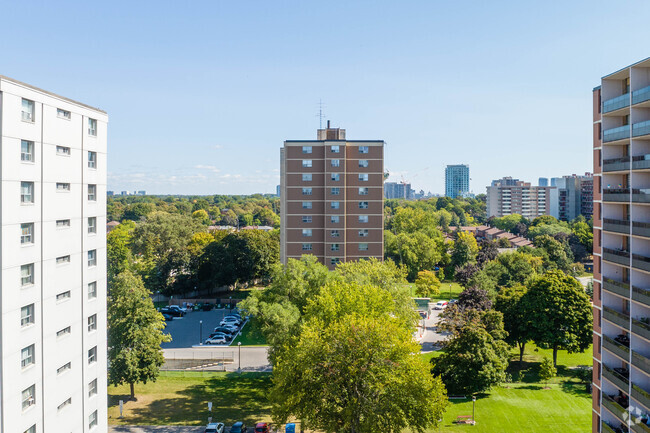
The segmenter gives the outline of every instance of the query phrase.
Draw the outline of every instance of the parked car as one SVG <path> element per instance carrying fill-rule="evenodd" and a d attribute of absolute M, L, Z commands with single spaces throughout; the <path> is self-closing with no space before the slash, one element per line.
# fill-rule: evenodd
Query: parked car
<path fill-rule="evenodd" d="M 224 323 L 231 323 L 237 325 L 237 326 L 242 322 L 241 319 L 239 319 L 235 317 L 224 317 L 221 322 Z"/>
<path fill-rule="evenodd" d="M 436 303 L 434 307 L 435 310 L 441 310 L 445 309 L 448 305 L 449 304 L 448 301 L 440 301 Z"/>
<path fill-rule="evenodd" d="M 205 344 L 226 344 L 227 340 L 225 334 L 219 334 L 221 335 L 216 335 L 209 338 L 205 340 Z"/>
<path fill-rule="evenodd" d="M 228 325 L 238 328 L 241 323 L 241 322 L 237 320 L 233 320 L 223 319 L 219 324 L 219 326 L 224 326 Z"/>
<path fill-rule="evenodd" d="M 214 332 L 221 332 L 226 334 L 233 335 L 238 331 L 232 327 L 228 326 L 219 326 L 214 329 Z"/>
<path fill-rule="evenodd" d="M 173 320 L 173 316 L 167 313 L 162 313 L 164 318 L 166 321 L 170 321 Z"/>
<path fill-rule="evenodd" d="M 221 324 L 218 328 L 225 328 L 227 329 L 233 334 L 237 333 L 239 329 L 240 328 L 232 324 Z M 217 327 L 216 329 L 215 327 L 215 332 L 224 332 L 222 331 L 217 331 Z"/>
<path fill-rule="evenodd" d="M 243 321 L 242 317 L 240 315 L 236 314 L 229 314 L 223 317 L 225 318 L 223 319 L 228 318 L 234 318 L 240 321 Z"/>
<path fill-rule="evenodd" d="M 208 338 L 219 337 L 223 337 L 228 341 L 230 341 L 233 337 L 233 335 L 221 332 L 214 332 L 210 334 Z"/>
<path fill-rule="evenodd" d="M 223 433 L 225 425 L 222 423 L 211 423 L 207 425 L 204 433 Z"/>
<path fill-rule="evenodd" d="M 453 305 L 453 304 L 457 303 L 457 299 L 450 299 L 449 301 L 449 305 Z"/>
<path fill-rule="evenodd" d="M 259 424 L 258 422 L 255 428 L 255 433 L 269 433 L 269 430 L 268 423 L 260 422 Z"/>
<path fill-rule="evenodd" d="M 180 305 L 171 305 L 167 308 L 172 308 L 177 309 L 183 312 L 183 313 L 187 313 L 187 308 L 179 306 Z"/>
<path fill-rule="evenodd" d="M 177 308 L 166 307 L 159 310 L 163 314 L 167 314 L 173 317 L 182 317 L 186 314 L 184 312 Z"/>
<path fill-rule="evenodd" d="M 243 422 L 235 422 L 230 429 L 230 433 L 245 433 L 247 432 L 247 428 L 244 424 Z"/>

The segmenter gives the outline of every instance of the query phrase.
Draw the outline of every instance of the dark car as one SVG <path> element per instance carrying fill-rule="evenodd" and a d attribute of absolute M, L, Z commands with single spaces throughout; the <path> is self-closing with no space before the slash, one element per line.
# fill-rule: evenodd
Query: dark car
<path fill-rule="evenodd" d="M 258 422 L 255 428 L 255 433 L 269 433 L 269 430 L 268 423 L 260 422 L 259 424 Z"/>
<path fill-rule="evenodd" d="M 163 315 L 166 314 L 171 316 L 172 317 L 183 317 L 185 313 L 181 310 L 176 308 L 165 307 L 160 310 L 160 311 Z"/>
<path fill-rule="evenodd" d="M 173 316 L 167 313 L 162 313 L 164 318 L 166 321 L 170 321 L 173 320 Z"/>
<path fill-rule="evenodd" d="M 237 422 L 233 424 L 233 425 L 230 429 L 230 433 L 245 433 L 247 432 L 247 428 L 244 424 L 243 422 Z"/>
<path fill-rule="evenodd" d="M 219 326 L 221 327 L 216 327 L 214 330 L 214 332 L 222 332 L 231 336 L 237 332 L 232 328 L 231 327 Z"/>

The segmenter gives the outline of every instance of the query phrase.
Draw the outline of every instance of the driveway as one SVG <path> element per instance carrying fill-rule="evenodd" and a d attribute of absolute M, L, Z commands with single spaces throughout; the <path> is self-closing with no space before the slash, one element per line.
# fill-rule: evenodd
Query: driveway
<path fill-rule="evenodd" d="M 225 315 L 229 314 L 231 310 L 227 309 L 215 309 L 210 311 L 193 311 L 188 313 L 182 318 L 175 318 L 171 321 L 166 322 L 165 332 L 171 334 L 172 338 L 172 342 L 162 343 L 161 347 L 164 349 L 179 348 L 188 348 L 198 344 L 205 340 L 214 329 L 219 326 L 219 323 Z"/>
<path fill-rule="evenodd" d="M 178 433 L 203 433 L 205 430 L 205 426 L 194 427 L 178 426 L 108 426 L 108 432 L 111 433 Z"/>
<path fill-rule="evenodd" d="M 225 366 L 226 371 L 237 371 L 240 365 L 243 372 L 261 372 L 272 371 L 272 367 L 268 360 L 268 347 L 253 347 L 241 346 L 241 365 L 239 357 L 240 350 L 237 346 L 224 348 L 220 348 L 205 346 L 204 347 L 171 349 L 163 349 L 163 354 L 166 359 L 227 359 Z M 215 369 L 221 370 L 221 367 Z M 212 368 L 206 368 L 207 371 Z"/>
<path fill-rule="evenodd" d="M 425 324 L 425 329 L 421 338 L 420 341 L 423 353 L 430 352 L 438 349 L 436 344 L 447 339 L 450 333 L 437 333 L 437 326 L 440 320 L 439 315 L 443 312 L 440 310 L 431 310 L 430 317 L 424 320 Z"/>

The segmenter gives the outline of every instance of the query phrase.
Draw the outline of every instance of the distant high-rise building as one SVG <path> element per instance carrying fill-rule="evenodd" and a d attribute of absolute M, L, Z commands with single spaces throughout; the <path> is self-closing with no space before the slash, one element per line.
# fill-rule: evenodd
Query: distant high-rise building
<path fill-rule="evenodd" d="M 372 257 L 382 260 L 384 251 L 383 238 L 383 198 L 384 172 L 383 159 L 384 141 L 374 140 L 346 140 L 345 129 L 329 128 L 329 121 L 327 129 L 318 129 L 317 140 L 285 141 L 281 153 L 281 262 L 286 263 L 289 258 L 299 258 L 304 254 L 312 254 L 332 270 L 340 262 L 352 261 Z"/>
<path fill-rule="evenodd" d="M 143 196 L 147 195 L 145 190 L 138 190 L 140 191 L 136 191 L 136 195 Z"/>
<path fill-rule="evenodd" d="M 469 172 L 469 165 L 460 164 L 462 165 L 447 165 L 445 172 L 445 195 L 450 198 L 465 197 L 469 195 L 469 183 L 470 179 Z"/>
<path fill-rule="evenodd" d="M 405 199 L 409 200 L 414 198 L 414 192 L 411 187 L 411 184 L 407 183 L 399 182 L 384 182 L 384 195 L 386 199 Z"/>
<path fill-rule="evenodd" d="M 114 191 L 108 190 L 107 191 L 107 196 L 114 196 Z"/>
<path fill-rule="evenodd" d="M 279 197 L 281 196 L 281 187 L 282 186 L 278 185 L 276 187 L 276 196 Z"/>
<path fill-rule="evenodd" d="M 548 178 L 540 177 L 538 181 L 538 186 L 548 186 L 548 182 L 549 184 Z"/>
<path fill-rule="evenodd" d="M 588 219 L 591 217 L 591 207 L 589 204 L 592 198 L 591 188 L 588 184 L 593 184 L 593 175 L 587 172 L 584 176 L 572 175 L 559 178 L 553 178 L 555 186 L 551 188 L 551 215 L 560 220 L 565 221 L 570 221 L 582 214 Z M 583 198 L 583 189 L 585 195 Z"/>
<path fill-rule="evenodd" d="M 532 186 L 530 183 L 521 181 L 510 177 L 506 177 L 499 180 L 493 180 L 491 186 L 487 186 L 487 217 L 500 217 L 512 214 L 519 214 L 528 219 L 533 219 L 539 216 L 550 214 L 550 187 Z"/>

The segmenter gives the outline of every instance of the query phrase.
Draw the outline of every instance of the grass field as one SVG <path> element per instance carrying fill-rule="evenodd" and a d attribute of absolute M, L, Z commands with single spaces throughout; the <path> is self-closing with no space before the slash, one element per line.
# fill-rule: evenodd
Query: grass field
<path fill-rule="evenodd" d="M 240 334 L 230 345 L 236 347 L 241 340 L 242 346 L 267 346 L 265 338 L 262 333 L 255 318 L 251 318 L 245 325 Z"/>
<path fill-rule="evenodd" d="M 458 283 L 446 281 L 442 283 L 439 294 L 431 297 L 431 302 L 436 302 L 440 300 L 448 300 L 453 298 L 457 299 L 459 294 L 463 289 Z M 416 298 L 416 287 L 414 283 L 407 283 L 411 290 L 411 295 Z M 451 286 L 451 292 L 450 289 L 450 284 Z"/>

